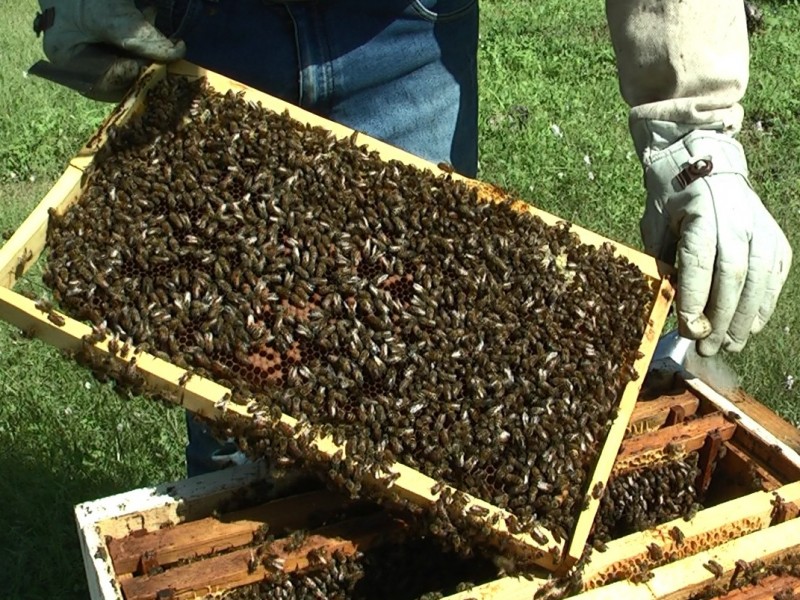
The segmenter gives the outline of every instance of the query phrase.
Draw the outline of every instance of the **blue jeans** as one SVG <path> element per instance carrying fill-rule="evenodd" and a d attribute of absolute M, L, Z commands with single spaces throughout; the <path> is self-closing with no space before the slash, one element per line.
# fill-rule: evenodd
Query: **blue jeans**
<path fill-rule="evenodd" d="M 188 60 L 430 160 L 450 162 L 462 175 L 475 176 L 477 169 L 477 65 L 478 11 L 477 0 L 297 0 L 282 2 L 263 0 L 159 0 L 158 26 L 164 31 L 187 41 Z M 225 455 L 236 456 L 236 445 L 216 443 L 203 425 L 188 417 L 187 467 L 190 477 L 225 465 Z"/>
<path fill-rule="evenodd" d="M 263 0 L 175 0 L 175 9 L 160 19 L 159 24 L 186 41 L 191 61 L 435 162 L 448 161 L 464 175 L 475 176 L 477 169 L 477 59 L 478 13 L 477 0 L 315 0 L 279 2 Z"/>
<path fill-rule="evenodd" d="M 190 411 L 186 411 L 187 435 L 188 444 L 185 449 L 187 472 L 189 478 L 245 462 L 244 456 L 233 441 L 220 442 L 214 437 L 205 423 L 198 419 Z"/>

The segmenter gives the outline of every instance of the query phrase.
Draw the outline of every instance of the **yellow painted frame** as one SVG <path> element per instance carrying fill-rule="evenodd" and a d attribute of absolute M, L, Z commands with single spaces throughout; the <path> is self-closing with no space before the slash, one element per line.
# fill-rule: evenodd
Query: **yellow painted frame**
<path fill-rule="evenodd" d="M 86 170 L 106 138 L 109 127 L 123 123 L 143 109 L 147 90 L 166 76 L 205 77 L 212 88 L 222 92 L 232 90 L 242 93 L 245 99 L 279 112 L 285 112 L 299 121 L 326 128 L 339 137 L 351 137 L 352 130 L 225 77 L 186 62 L 180 62 L 166 67 L 158 64 L 148 69 L 87 144 L 72 159 L 63 175 L 0 251 L 0 318 L 53 345 L 69 351 L 77 351 L 83 346 L 82 338 L 91 331 L 88 326 L 65 316 L 66 325 L 57 327 L 29 299 L 11 290 L 15 283 L 40 256 L 45 246 L 49 211 L 64 212 L 78 199 Z M 217 418 L 227 413 L 253 419 L 246 406 L 220 402 L 231 390 L 208 379 L 193 376 L 184 387 L 178 384 L 185 370 L 145 353 L 136 355 L 136 371 L 144 377 L 148 389 L 204 417 Z M 551 571 L 563 572 L 578 560 L 588 537 L 600 500 L 589 497 L 569 541 L 559 541 L 548 531 L 540 529 L 546 540 L 542 545 L 527 534 L 510 534 L 504 520 L 510 513 L 471 496 L 466 507 L 481 506 L 489 511 L 488 518 L 499 511 L 500 517 L 492 527 L 496 535 L 523 552 L 537 564 Z M 571 228 L 585 244 L 597 246 L 610 242 L 617 253 L 634 263 L 654 285 L 653 306 L 640 349 L 642 355 L 633 366 L 640 373 L 644 373 L 650 361 L 674 296 L 674 289 L 670 281 L 672 269 L 649 256 L 573 224 Z M 621 397 L 617 417 L 611 427 L 595 466 L 588 490 L 598 483 L 607 481 L 639 393 L 641 379 L 628 384 Z M 391 485 L 403 498 L 421 505 L 435 503 L 441 492 L 433 495 L 434 480 L 397 462 L 389 471 L 398 475 Z M 437 173 L 443 173 L 437 166 L 409 153 L 359 133 L 357 142 L 377 151 L 385 160 L 394 159 Z M 506 199 L 494 186 L 453 175 L 477 187 L 479 198 L 485 202 Z M 559 218 L 520 201 L 513 201 L 513 208 L 531 213 L 552 226 L 563 221 Z M 330 437 L 319 437 L 315 448 L 325 459 L 342 450 Z M 94 351 L 124 366 L 127 361 L 110 353 L 106 341 L 94 345 Z M 296 426 L 297 420 L 284 414 L 274 425 Z"/>

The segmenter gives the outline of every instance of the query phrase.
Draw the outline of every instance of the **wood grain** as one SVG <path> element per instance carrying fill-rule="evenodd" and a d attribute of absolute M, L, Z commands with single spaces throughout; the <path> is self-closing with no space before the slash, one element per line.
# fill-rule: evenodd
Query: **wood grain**
<path fill-rule="evenodd" d="M 159 592 L 170 589 L 172 600 L 181 600 L 270 579 L 280 571 L 287 573 L 304 570 L 311 565 L 308 553 L 312 550 L 323 550 L 328 557 L 338 550 L 348 557 L 367 548 L 370 544 L 389 535 L 397 535 L 404 527 L 403 523 L 390 518 L 384 512 L 368 517 L 349 520 L 311 532 L 300 547 L 294 550 L 286 550 L 286 540 L 278 540 L 267 545 L 263 550 L 263 557 L 273 556 L 275 560 L 262 563 L 254 549 L 250 548 L 227 553 L 215 557 L 173 568 L 155 575 L 132 578 L 122 583 L 126 600 L 157 600 Z"/>
<path fill-rule="evenodd" d="M 117 574 L 132 573 L 137 570 L 143 556 L 147 554 L 156 565 L 162 566 L 247 545 L 253 542 L 254 537 L 266 525 L 270 533 L 278 535 L 285 530 L 303 529 L 313 513 L 323 507 L 329 511 L 345 505 L 346 499 L 325 489 L 275 500 L 256 507 L 233 512 L 222 517 L 211 516 L 178 526 L 147 532 L 142 535 L 129 535 L 123 538 L 111 539 L 107 545 Z"/>

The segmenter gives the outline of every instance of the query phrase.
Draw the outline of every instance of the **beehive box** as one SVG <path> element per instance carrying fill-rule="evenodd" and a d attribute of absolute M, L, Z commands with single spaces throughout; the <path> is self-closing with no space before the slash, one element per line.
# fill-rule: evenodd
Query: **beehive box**
<path fill-rule="evenodd" d="M 701 467 L 698 480 L 709 480 L 713 505 L 687 520 L 680 518 L 609 541 L 604 551 L 593 551 L 580 572 L 555 584 L 544 572 L 524 577 L 490 577 L 474 565 L 466 580 L 479 585 L 447 597 L 451 600 L 527 600 L 544 591 L 583 598 L 687 598 L 710 585 L 727 586 L 729 579 L 755 580 L 755 573 L 772 575 L 759 584 L 774 592 L 797 583 L 791 574 L 761 568 L 756 560 L 768 564 L 797 554 L 800 531 L 800 458 L 793 448 L 800 448 L 800 432 L 748 397 L 739 393 L 736 403 L 719 395 L 699 380 L 689 379 L 688 384 L 661 396 L 637 402 L 630 429 L 614 467 L 614 477 L 624 477 L 635 453 L 639 458 L 636 468 L 666 460 L 676 460 L 675 449 L 663 454 L 669 444 L 706 449 L 703 459 L 710 467 L 715 461 L 707 452 L 718 441 L 729 450 L 709 475 Z M 307 570 L 309 551 L 320 548 L 339 549 L 348 554 L 389 543 L 396 537 L 403 539 L 406 524 L 379 511 L 340 517 L 338 522 L 309 526 L 310 514 L 339 512 L 348 502 L 333 492 L 318 489 L 284 497 L 289 482 L 268 489 L 268 497 L 284 496 L 274 501 L 263 497 L 249 509 L 219 511 L 234 498 L 247 498 L 254 482 L 263 482 L 267 471 L 260 462 L 197 478 L 78 505 L 76 513 L 87 574 L 94 600 L 166 598 L 182 599 L 229 593 L 237 587 L 272 578 L 279 571 Z M 253 563 L 254 549 L 265 544 L 257 538 L 265 522 L 277 540 L 270 543 L 271 561 Z M 442 580 L 459 581 L 455 557 L 441 570 Z M 300 544 L 287 549 L 291 529 L 307 530 Z M 758 413 L 763 422 L 757 424 L 745 411 Z M 433 581 L 428 592 L 442 591 Z M 572 582 L 573 591 L 567 591 L 566 581 Z"/>
<path fill-rule="evenodd" d="M 190 376 L 190 372 L 144 352 L 121 352 L 117 340 L 97 341 L 91 328 L 11 290 L 15 283 L 38 258 L 44 249 L 50 213 L 60 215 L 76 202 L 85 187 L 84 174 L 115 128 L 143 111 L 148 90 L 168 75 L 166 67 L 154 67 L 147 72 L 92 139 L 71 162 L 63 176 L 0 252 L 0 315 L 21 329 L 69 352 L 85 352 L 89 339 L 95 363 L 116 372 L 119 377 L 176 402 L 204 417 L 211 418 L 238 416 L 250 424 L 255 420 L 270 427 L 293 430 L 299 439 L 305 432 L 291 415 L 252 415 L 250 406 L 227 401 L 231 396 L 231 390 L 206 378 Z M 631 381 L 620 397 L 617 414 L 598 456 L 585 490 L 586 500 L 569 539 L 538 528 L 534 535 L 510 533 L 507 521 L 510 514 L 478 498 L 467 497 L 464 514 L 485 515 L 496 542 L 514 545 L 535 562 L 549 569 L 567 569 L 580 556 L 599 502 L 587 492 L 606 481 L 634 405 L 641 381 Z M 214 90 L 239 90 L 245 99 L 255 101 L 279 113 L 285 111 L 300 122 L 321 126 L 340 137 L 355 140 L 378 152 L 384 160 L 396 160 L 441 174 L 437 167 L 418 158 L 318 117 L 220 76 L 181 62 L 169 68 L 169 76 L 195 78 L 203 76 Z M 625 257 L 641 271 L 652 287 L 652 308 L 633 369 L 643 372 L 651 356 L 673 296 L 667 269 L 651 258 L 630 249 L 614 245 L 616 254 Z M 406 501 L 425 506 L 431 505 L 451 489 L 437 485 L 437 481 L 397 462 L 372 481 L 377 488 L 389 488 Z M 323 461 L 346 454 L 341 444 L 335 444 L 331 436 L 319 436 L 311 447 Z M 576 226 L 569 230 L 585 244 L 598 247 L 611 242 Z M 538 216 L 549 225 L 560 223 L 556 217 L 517 201 L 513 208 Z M 472 181 L 479 191 L 480 199 L 488 201 L 501 200 L 497 189 Z"/>
<path fill-rule="evenodd" d="M 269 475 L 261 462 L 150 489 L 140 490 L 77 506 L 76 511 L 92 598 L 142 599 L 147 598 L 190 598 L 231 593 L 238 588 L 273 578 L 280 572 L 320 572 L 329 569 L 339 551 L 344 558 L 402 541 L 409 523 L 380 510 L 374 505 L 353 503 L 340 494 L 317 487 L 304 492 L 286 493 L 297 485 L 282 483 L 263 485 Z M 414 576 L 422 578 L 422 570 L 438 569 L 437 577 L 459 560 L 455 556 L 428 551 L 426 557 L 406 556 L 413 561 L 436 560 L 436 564 L 419 564 Z M 380 578 L 385 585 L 400 586 L 400 564 L 384 560 L 382 568 L 393 576 Z M 466 560 L 470 580 L 477 575 L 475 568 L 494 571 L 490 561 Z M 220 513 L 219 506 L 237 507 Z M 324 597 L 333 590 L 320 590 Z M 414 552 L 423 551 L 417 542 Z M 275 537 L 265 541 L 267 533 Z M 408 584 L 420 585 L 416 579 Z"/>

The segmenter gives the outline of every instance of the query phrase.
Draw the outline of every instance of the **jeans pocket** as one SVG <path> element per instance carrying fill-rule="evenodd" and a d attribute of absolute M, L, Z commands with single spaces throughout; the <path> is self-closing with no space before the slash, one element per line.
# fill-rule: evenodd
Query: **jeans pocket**
<path fill-rule="evenodd" d="M 423 18 L 430 21 L 447 21 L 456 19 L 465 15 L 476 7 L 478 0 L 413 0 L 412 7 L 417 14 Z"/>

